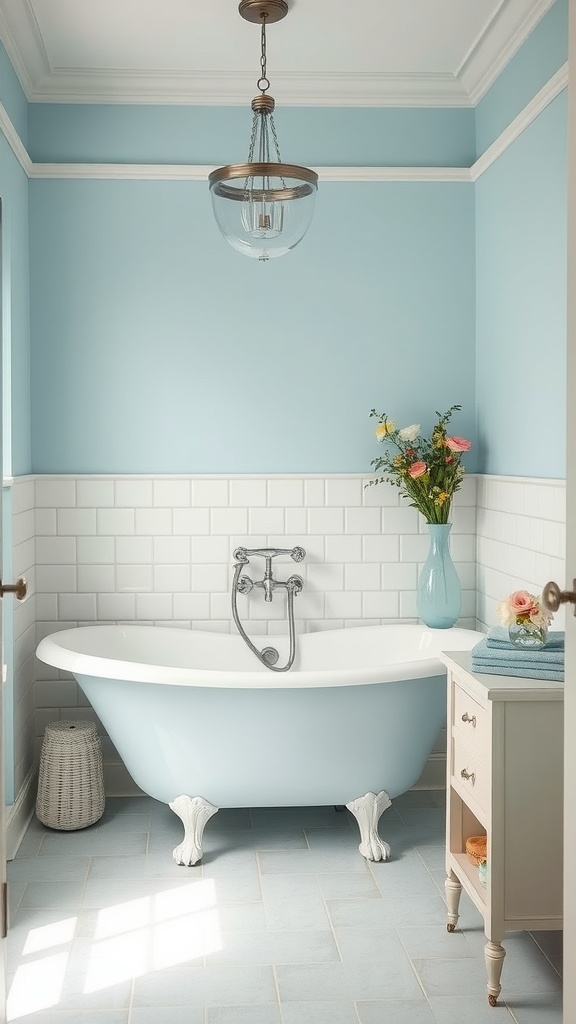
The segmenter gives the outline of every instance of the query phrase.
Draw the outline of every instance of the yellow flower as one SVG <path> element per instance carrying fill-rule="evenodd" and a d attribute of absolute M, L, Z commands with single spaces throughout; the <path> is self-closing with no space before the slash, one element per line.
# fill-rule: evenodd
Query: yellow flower
<path fill-rule="evenodd" d="M 434 504 L 439 507 L 442 506 L 449 497 L 448 493 L 441 491 L 434 500 Z"/>
<path fill-rule="evenodd" d="M 395 423 L 392 421 L 385 421 L 377 425 L 375 431 L 376 439 L 380 440 L 395 430 Z"/>

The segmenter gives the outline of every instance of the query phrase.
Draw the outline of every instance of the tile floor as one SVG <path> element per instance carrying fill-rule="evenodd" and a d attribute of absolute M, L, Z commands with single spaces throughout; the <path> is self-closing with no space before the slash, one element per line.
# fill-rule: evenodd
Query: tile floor
<path fill-rule="evenodd" d="M 168 808 L 148 798 L 109 799 L 102 820 L 90 829 L 70 833 L 50 831 L 33 818 L 16 857 L 8 866 L 11 910 L 8 1020 L 26 1024 L 484 1024 L 561 1024 L 561 933 L 517 933 L 507 936 L 501 1006 L 492 1010 L 486 1002 L 482 920 L 463 894 L 461 930 L 447 934 L 443 898 L 444 794 L 412 792 L 396 800 L 380 821 L 380 833 L 392 844 L 392 861 L 368 865 L 357 851 L 359 836 L 354 818 L 333 808 L 222 810 L 206 826 L 203 864 L 190 869 L 176 866 L 170 852 L 182 837 L 182 824 Z"/>

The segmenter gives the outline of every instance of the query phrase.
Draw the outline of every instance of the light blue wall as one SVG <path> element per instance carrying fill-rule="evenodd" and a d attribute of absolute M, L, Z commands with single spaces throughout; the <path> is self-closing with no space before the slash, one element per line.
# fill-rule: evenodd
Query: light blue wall
<path fill-rule="evenodd" d="M 2 313 L 3 344 L 2 351 L 4 381 L 2 418 L 3 424 L 3 469 L 5 475 L 28 473 L 31 466 L 29 300 L 28 277 L 28 179 L 3 135 L 0 134 L 0 198 L 2 205 L 3 308 Z M 0 101 L 25 145 L 27 141 L 27 101 L 3 46 L 0 43 Z"/>
<path fill-rule="evenodd" d="M 28 104 L 24 93 L 3 45 L 0 41 L 0 100 L 23 143 L 27 146 L 28 136 Z"/>
<path fill-rule="evenodd" d="M 206 184 L 180 182 L 28 181 L 2 139 L 0 157 L 11 285 L 13 471 L 362 470 L 374 455 L 367 412 L 373 404 L 401 420 L 430 422 L 434 410 L 458 401 L 465 406 L 457 430 L 472 436 L 475 387 L 474 333 L 477 329 L 478 420 L 485 448 L 476 467 L 518 473 L 518 451 L 507 450 L 486 409 L 500 386 L 502 364 L 525 336 L 541 339 L 552 375 L 545 391 L 559 421 L 563 414 L 561 295 L 565 187 L 565 108 L 561 97 L 476 184 L 322 184 L 311 232 L 294 254 L 263 267 L 230 251 L 213 224 Z M 248 113 L 243 109 L 35 105 L 29 108 L 29 143 L 35 160 L 221 161 L 244 154 Z M 281 146 L 289 158 L 315 164 L 467 164 L 473 162 L 473 111 L 288 109 L 278 108 Z M 477 145 L 483 149 L 565 60 L 566 0 L 556 2 L 476 110 Z M 5 54 L 0 50 L 0 94 L 23 137 L 25 101 Z M 522 449 L 523 473 L 562 475 L 563 453 L 558 441 L 552 458 L 533 444 Z M 34 406 L 30 441 L 27 190 L 30 194 Z M 524 308 L 533 304 L 531 265 L 552 277 L 550 287 L 526 325 Z M 514 379 L 528 380 L 529 369 L 514 369 Z M 474 324 L 476 257 L 478 316 Z"/>
<path fill-rule="evenodd" d="M 31 467 L 30 363 L 29 282 L 28 179 L 4 138 L 0 134 L 0 196 L 2 200 L 3 295 L 2 327 L 3 333 L 3 364 L 4 376 L 2 417 L 3 421 L 4 474 L 27 474 Z"/>
<path fill-rule="evenodd" d="M 214 107 L 32 104 L 29 113 L 29 151 L 33 160 L 43 162 L 78 162 L 191 163 L 217 165 L 243 161 L 247 157 L 252 116 L 249 95 L 244 106 L 225 108 Z M 475 125 L 473 109 L 318 108 L 282 106 L 279 101 L 275 116 L 282 157 L 287 160 L 313 166 L 331 165 L 356 166 L 470 166 L 475 156 Z"/>
<path fill-rule="evenodd" d="M 476 367 L 479 449 L 479 472 L 564 478 L 565 474 L 566 400 L 566 328 L 567 106 L 565 93 L 558 97 L 476 183 Z"/>
<path fill-rule="evenodd" d="M 303 243 L 287 257 L 264 265 L 237 255 L 222 239 L 214 223 L 206 183 L 168 182 L 35 181 L 30 182 L 32 323 L 33 467 L 35 472 L 317 472 L 366 470 L 376 454 L 369 409 L 382 406 L 402 422 L 431 422 L 435 412 L 457 402 L 465 406 L 456 432 L 471 435 L 474 428 L 474 205 L 472 184 L 323 184 L 313 225 Z"/>
<path fill-rule="evenodd" d="M 536 26 L 521 48 L 514 56 L 476 107 L 476 144 L 479 157 L 568 59 L 568 0 L 556 0 L 549 11 Z"/>

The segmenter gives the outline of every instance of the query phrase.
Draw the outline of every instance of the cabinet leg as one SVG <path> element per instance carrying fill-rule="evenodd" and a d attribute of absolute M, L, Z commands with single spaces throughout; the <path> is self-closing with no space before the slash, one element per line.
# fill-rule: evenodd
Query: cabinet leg
<path fill-rule="evenodd" d="M 454 874 L 450 873 L 445 882 L 445 887 L 447 906 L 448 911 L 447 918 L 447 932 L 454 932 L 459 918 L 459 905 L 462 889 L 460 882 Z"/>
<path fill-rule="evenodd" d="M 485 946 L 485 959 L 488 982 L 487 986 L 489 1004 L 494 1008 L 497 1004 L 497 1000 L 501 990 L 501 986 L 500 982 L 504 958 L 507 953 L 500 943 L 488 941 Z"/>

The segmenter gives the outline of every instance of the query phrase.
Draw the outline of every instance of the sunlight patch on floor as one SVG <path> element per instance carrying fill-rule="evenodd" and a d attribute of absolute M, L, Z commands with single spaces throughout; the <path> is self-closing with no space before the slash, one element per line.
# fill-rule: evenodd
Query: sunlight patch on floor
<path fill-rule="evenodd" d="M 64 982 L 69 957 L 69 953 L 59 953 L 36 960 L 18 967 L 7 1001 L 7 1021 L 13 1021 L 25 1015 L 56 1006 L 60 998 Z"/>
<path fill-rule="evenodd" d="M 99 913 L 86 978 L 84 992 L 89 993 L 150 972 L 198 959 L 221 948 L 221 940 L 214 880 L 202 880 L 159 893 L 155 896 L 136 899 L 104 909 Z"/>
<path fill-rule="evenodd" d="M 22 953 L 25 956 L 69 942 L 73 939 L 77 918 L 72 917 L 37 928 L 31 929 L 26 939 Z"/>
<path fill-rule="evenodd" d="M 200 959 L 206 954 L 222 948 L 214 880 L 201 880 L 155 894 L 105 908 L 98 912 L 93 941 L 89 942 L 89 951 L 82 991 L 86 995 L 157 970 Z M 71 953 L 62 953 L 31 959 L 18 967 L 8 998 L 8 1021 L 14 1021 L 27 1014 L 58 1006 Z M 72 941 L 77 918 L 68 918 L 47 926 L 31 929 L 24 946 L 22 959 Z"/>

